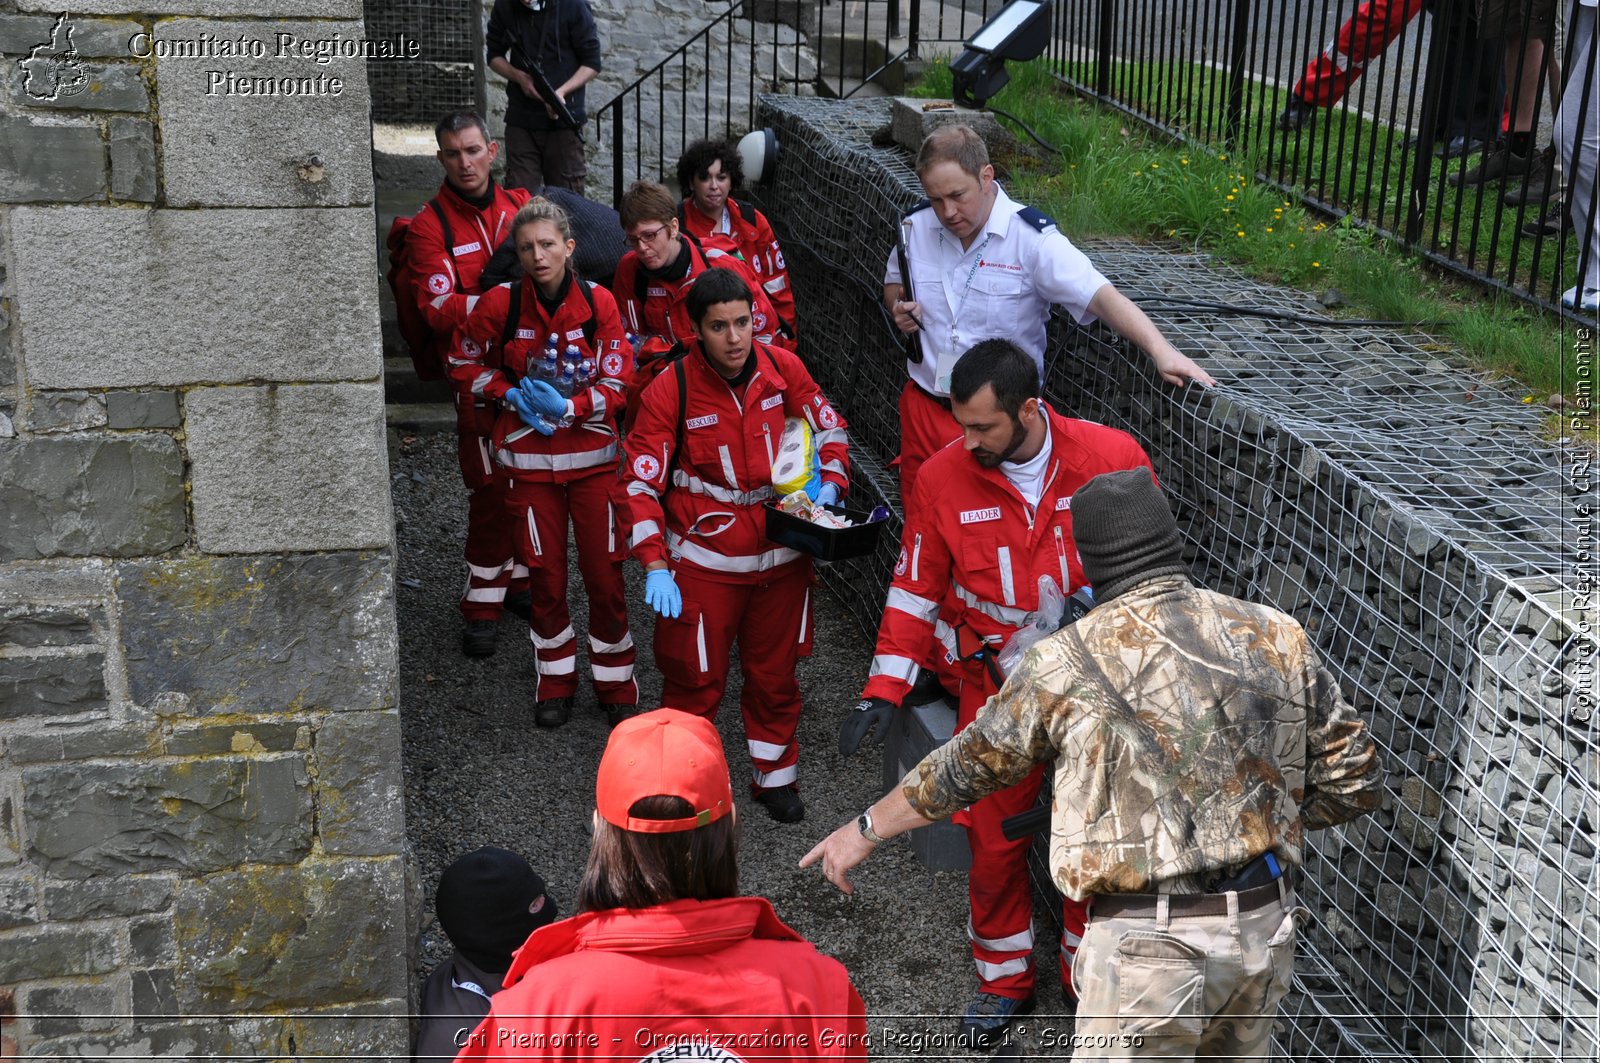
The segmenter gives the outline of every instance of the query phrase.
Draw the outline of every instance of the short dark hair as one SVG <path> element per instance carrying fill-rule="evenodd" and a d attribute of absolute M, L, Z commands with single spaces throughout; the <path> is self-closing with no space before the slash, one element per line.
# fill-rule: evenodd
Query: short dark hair
<path fill-rule="evenodd" d="M 737 815 L 725 815 L 703 826 L 689 830 L 654 833 L 626 830 L 598 818 L 576 905 L 581 912 L 617 908 L 640 909 L 684 899 L 711 900 L 738 896 L 739 821 Z M 682 797 L 657 795 L 635 800 L 628 815 L 642 819 L 676 819 L 694 816 L 694 808 Z"/>
<path fill-rule="evenodd" d="M 1038 398 L 1041 388 L 1039 372 L 1034 360 L 1012 341 L 1003 339 L 986 339 L 976 344 L 961 356 L 953 368 L 950 381 L 951 400 L 966 403 L 986 385 L 992 387 L 1001 410 L 1015 421 L 1019 416 L 1022 405 L 1030 398 Z"/>
<path fill-rule="evenodd" d="M 738 274 L 725 268 L 714 267 L 706 270 L 694 278 L 686 296 L 685 305 L 692 322 L 697 325 L 701 323 L 710 307 L 720 303 L 741 301 L 753 306 L 754 297 L 750 288 Z"/>
<path fill-rule="evenodd" d="M 737 190 L 743 185 L 742 158 L 733 144 L 727 140 L 700 139 L 690 144 L 678 160 L 676 173 L 681 194 L 686 197 L 692 194 L 692 180 L 705 176 L 713 162 L 720 162 L 724 173 L 731 178 L 731 190 Z"/>
<path fill-rule="evenodd" d="M 474 127 L 481 133 L 486 144 L 492 143 L 492 136 L 484 119 L 474 111 L 464 110 L 450 113 L 441 118 L 435 127 L 436 142 L 441 143 L 444 133 L 458 133 Z"/>

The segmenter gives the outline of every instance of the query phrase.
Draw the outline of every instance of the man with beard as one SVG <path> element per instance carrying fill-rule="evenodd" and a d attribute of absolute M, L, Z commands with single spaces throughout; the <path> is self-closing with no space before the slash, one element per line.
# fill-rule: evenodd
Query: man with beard
<path fill-rule="evenodd" d="M 1034 623 L 1040 604 L 1039 582 L 1047 576 L 1066 597 L 1087 584 L 1072 534 L 1071 499 L 1075 490 L 1100 473 L 1151 466 L 1148 456 L 1131 436 L 1105 426 L 1060 416 L 1040 399 L 1040 379 L 1034 360 L 1010 340 L 985 340 L 964 353 L 951 372 L 951 411 L 962 432 L 961 446 L 948 445 L 928 459 L 906 512 L 902 547 L 882 620 L 871 670 L 861 702 L 840 727 L 840 751 L 849 756 L 871 731 L 880 742 L 932 651 L 959 680 L 958 728 L 965 728 L 1004 681 L 996 658 L 1013 633 Z M 954 818 L 965 827 L 971 849 L 969 934 L 981 987 L 962 1020 L 961 1031 L 976 1048 L 992 1047 L 1013 1019 L 1032 1010 L 1034 1002 L 1032 903 L 1025 862 L 1028 840 L 1005 840 L 1000 821 L 1035 805 L 1043 775 L 1040 767 L 1016 785 L 979 800 Z M 1071 995 L 1070 965 L 1084 925 L 1084 906 L 1069 900 L 1064 904 L 1061 975 L 1063 988 Z M 947 599 L 954 603 L 948 621 L 939 614 Z"/>

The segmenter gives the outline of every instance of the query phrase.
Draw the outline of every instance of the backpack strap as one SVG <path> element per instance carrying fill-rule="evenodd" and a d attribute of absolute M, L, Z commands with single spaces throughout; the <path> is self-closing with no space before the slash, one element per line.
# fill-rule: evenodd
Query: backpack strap
<path fill-rule="evenodd" d="M 592 291 L 592 284 L 574 272 L 574 282 L 578 285 L 587 305 L 589 313 L 587 319 L 582 327 L 585 340 L 587 345 L 597 356 L 601 353 L 595 347 L 595 340 L 598 328 L 598 318 L 595 300 Z"/>
<path fill-rule="evenodd" d="M 510 283 L 509 299 L 507 316 L 500 338 L 500 349 L 502 353 L 502 371 L 515 387 L 518 382 L 518 375 L 505 364 L 504 355 L 510 342 L 515 336 L 520 320 L 521 302 L 523 281 L 519 280 Z"/>
<path fill-rule="evenodd" d="M 453 233 L 445 213 L 435 198 L 428 200 L 428 205 L 434 213 L 442 229 L 446 254 L 453 266 L 455 262 Z M 456 276 L 456 293 L 460 293 L 459 270 L 452 269 L 452 273 Z"/>
<path fill-rule="evenodd" d="M 671 363 L 679 392 L 679 412 L 676 421 L 674 448 L 667 461 L 665 480 L 662 493 L 662 498 L 673 487 L 672 474 L 678 454 L 684 449 L 687 413 L 687 381 L 684 360 L 688 352 L 680 343 Z"/>

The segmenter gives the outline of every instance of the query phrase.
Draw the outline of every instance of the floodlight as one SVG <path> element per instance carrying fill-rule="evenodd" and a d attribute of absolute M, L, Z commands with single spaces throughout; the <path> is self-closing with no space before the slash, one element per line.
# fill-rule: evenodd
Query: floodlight
<path fill-rule="evenodd" d="M 771 176 L 775 168 L 779 146 L 775 132 L 768 127 L 748 133 L 739 140 L 737 148 L 745 178 L 755 184 Z"/>
<path fill-rule="evenodd" d="M 966 50 L 951 64 L 955 100 L 967 106 L 980 107 L 1009 83 L 1009 78 L 1004 65 L 1007 60 L 1026 61 L 1038 57 L 1048 44 L 1051 24 L 1051 0 L 1013 0 L 966 41 Z"/>

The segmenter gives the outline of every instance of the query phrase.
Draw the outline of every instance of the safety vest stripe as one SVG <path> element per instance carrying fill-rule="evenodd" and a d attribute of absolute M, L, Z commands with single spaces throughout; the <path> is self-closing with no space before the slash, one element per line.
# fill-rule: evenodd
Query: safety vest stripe
<path fill-rule="evenodd" d="M 674 469 L 672 473 L 672 481 L 674 485 L 683 487 L 692 494 L 701 494 L 720 502 L 739 505 L 757 505 L 774 497 L 774 492 L 771 486 L 766 486 L 750 491 L 731 490 L 720 485 L 709 483 L 680 469 Z"/>
<path fill-rule="evenodd" d="M 985 981 L 991 981 L 1010 976 L 1022 974 L 1028 971 L 1030 966 L 1030 958 L 1019 958 L 1005 961 L 1001 963 L 992 963 L 975 957 L 974 961 L 980 978 Z"/>
<path fill-rule="evenodd" d="M 575 673 L 576 658 L 574 654 L 554 660 L 547 660 L 540 658 L 536 658 L 536 672 L 542 676 L 556 676 L 571 675 Z"/>
<path fill-rule="evenodd" d="M 749 753 L 753 759 L 769 761 L 774 761 L 780 758 L 789 747 L 785 744 L 778 744 L 758 741 L 752 739 L 747 741 Z"/>
<path fill-rule="evenodd" d="M 652 519 L 636 523 L 630 531 L 629 540 L 630 549 L 634 548 L 651 536 L 659 535 L 660 531 L 658 523 Z"/>
<path fill-rule="evenodd" d="M 916 595 L 901 588 L 890 587 L 886 602 L 886 608 L 898 610 L 922 622 L 929 622 L 937 616 L 939 609 L 939 603 Z"/>
<path fill-rule="evenodd" d="M 881 675 L 908 683 L 914 682 L 918 669 L 918 664 L 910 658 L 887 654 L 875 655 L 869 672 L 869 679 Z"/>
<path fill-rule="evenodd" d="M 558 472 L 589 468 L 609 463 L 617 457 L 618 445 L 614 441 L 597 450 L 558 454 L 534 453 L 520 453 L 499 449 L 496 453 L 496 460 L 501 466 L 523 470 L 554 471 Z"/>
<path fill-rule="evenodd" d="M 762 572 L 790 562 L 802 556 L 795 550 L 783 547 L 776 548 L 756 555 L 726 555 L 714 552 L 669 530 L 666 537 L 669 550 L 674 557 L 688 560 L 707 570 L 738 573 Z"/>
<path fill-rule="evenodd" d="M 840 427 L 823 431 L 814 435 L 814 446 L 819 450 L 824 446 L 836 443 L 847 443 L 847 436 L 845 430 Z"/>
<path fill-rule="evenodd" d="M 530 639 L 537 650 L 552 650 L 557 649 L 574 640 L 576 636 L 573 627 L 569 624 L 556 637 L 549 639 L 542 638 L 530 627 Z"/>
<path fill-rule="evenodd" d="M 590 650 L 592 654 L 616 654 L 634 649 L 634 643 L 630 632 L 625 632 L 623 638 L 615 643 L 606 643 L 597 639 L 592 633 L 589 637 Z"/>
<path fill-rule="evenodd" d="M 774 788 L 795 783 L 798 777 L 798 765 L 792 765 L 769 772 L 752 771 L 753 779 L 757 786 L 767 788 Z"/>
<path fill-rule="evenodd" d="M 1031 922 L 1028 928 L 1015 934 L 997 938 L 986 938 L 977 934 L 969 918 L 967 929 L 969 939 L 974 945 L 991 951 L 1004 952 L 1031 951 L 1034 945 L 1034 934 Z"/>
<path fill-rule="evenodd" d="M 953 587 L 958 599 L 965 605 L 1000 623 L 1013 627 L 1021 627 L 1033 622 L 1037 616 L 1036 612 L 1006 606 L 982 599 L 961 584 L 955 583 Z"/>
<path fill-rule="evenodd" d="M 634 674 L 634 665 L 608 666 L 596 664 L 591 661 L 591 669 L 593 677 L 596 682 L 611 682 L 618 683 L 630 681 Z"/>
<path fill-rule="evenodd" d="M 496 579 L 507 572 L 513 565 L 509 561 L 502 565 L 496 566 L 481 566 L 468 563 L 469 570 L 474 577 L 491 580 Z"/>
<path fill-rule="evenodd" d="M 483 393 L 487 385 L 493 378 L 493 372 L 485 370 L 479 373 L 474 379 L 471 386 L 471 391 L 474 395 Z"/>
<path fill-rule="evenodd" d="M 506 588 L 502 586 L 495 586 L 491 587 L 477 587 L 469 589 L 465 595 L 465 600 L 471 602 L 503 602 L 506 595 Z"/>
<path fill-rule="evenodd" d="M 1002 546 L 997 549 L 997 558 L 1000 571 L 1002 590 L 1005 605 L 1009 607 L 1016 607 L 1016 597 L 1010 547 Z"/>

